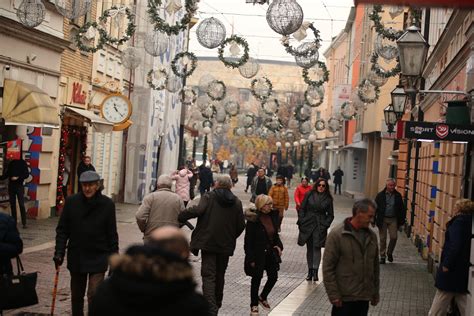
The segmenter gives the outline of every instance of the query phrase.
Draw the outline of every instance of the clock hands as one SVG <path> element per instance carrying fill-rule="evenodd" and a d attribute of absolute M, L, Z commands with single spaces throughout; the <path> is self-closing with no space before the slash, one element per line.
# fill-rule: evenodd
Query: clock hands
<path fill-rule="evenodd" d="M 113 106 L 115 110 L 119 115 L 123 116 L 125 115 L 121 113 L 117 108 L 117 107 L 115 103 L 113 103 Z"/>

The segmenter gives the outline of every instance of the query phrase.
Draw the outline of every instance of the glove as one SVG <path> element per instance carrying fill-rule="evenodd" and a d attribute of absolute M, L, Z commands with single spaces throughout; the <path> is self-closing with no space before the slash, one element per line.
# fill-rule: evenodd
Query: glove
<path fill-rule="evenodd" d="M 64 259 L 63 256 L 58 255 L 54 255 L 53 260 L 55 264 L 56 269 L 57 268 L 62 265 Z"/>

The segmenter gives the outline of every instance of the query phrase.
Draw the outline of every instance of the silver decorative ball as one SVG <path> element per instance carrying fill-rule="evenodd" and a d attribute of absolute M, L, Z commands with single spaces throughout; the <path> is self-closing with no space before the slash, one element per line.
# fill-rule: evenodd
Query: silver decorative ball
<path fill-rule="evenodd" d="M 398 50 L 396 42 L 384 37 L 383 35 L 379 34 L 378 34 L 376 38 L 375 45 L 375 52 L 380 56 L 386 60 L 389 61 L 397 57 L 398 55 Z M 396 32 L 395 30 L 390 28 L 389 31 Z"/>
<path fill-rule="evenodd" d="M 212 119 L 215 116 L 216 112 L 216 108 L 212 105 L 211 105 L 206 108 L 206 109 L 202 111 L 202 116 L 208 119 Z"/>
<path fill-rule="evenodd" d="M 306 105 L 303 105 L 299 110 L 299 111 L 298 115 L 301 121 L 305 121 L 309 119 L 310 119 L 312 112 L 312 108 Z"/>
<path fill-rule="evenodd" d="M 267 22 L 270 27 L 276 32 L 282 35 L 289 35 L 297 31 L 301 27 L 303 20 L 304 14 L 302 9 L 300 5 L 294 0 L 274 0 L 270 5 L 267 11 L 266 16 Z"/>
<path fill-rule="evenodd" d="M 140 64 L 142 60 L 140 53 L 138 49 L 134 47 L 128 47 L 122 51 L 121 61 L 123 66 L 128 69 L 136 69 Z"/>
<path fill-rule="evenodd" d="M 218 107 L 216 112 L 215 117 L 216 122 L 221 124 L 225 123 L 227 118 L 227 114 L 225 108 L 223 106 L 219 106 L 221 107 Z"/>
<path fill-rule="evenodd" d="M 274 115 L 269 119 L 268 119 L 264 122 L 264 126 L 272 130 L 280 130 L 282 127 L 282 125 L 279 119 L 276 115 Z"/>
<path fill-rule="evenodd" d="M 295 133 L 291 130 L 287 130 L 284 135 L 285 139 L 288 141 L 293 142 L 295 139 Z"/>
<path fill-rule="evenodd" d="M 297 129 L 299 125 L 299 122 L 295 119 L 290 119 L 288 122 L 288 128 L 292 129 L 293 130 Z"/>
<path fill-rule="evenodd" d="M 230 116 L 235 116 L 239 114 L 240 110 L 240 104 L 235 101 L 231 100 L 227 100 L 224 104 L 224 109 L 225 107 L 226 113 Z"/>
<path fill-rule="evenodd" d="M 31 28 L 35 27 L 39 25 L 44 21 L 46 10 L 44 4 L 39 0 L 23 0 L 18 8 L 16 14 L 20 22 L 24 25 Z"/>
<path fill-rule="evenodd" d="M 199 25 L 196 32 L 198 42 L 203 46 L 207 48 L 212 49 L 220 46 L 225 39 L 226 35 L 226 30 L 224 24 L 219 20 L 213 17 L 203 20 Z"/>
<path fill-rule="evenodd" d="M 166 87 L 166 90 L 170 92 L 174 93 L 179 91 L 181 87 L 181 79 L 177 76 L 172 73 L 169 75 Z"/>
<path fill-rule="evenodd" d="M 209 130 L 210 129 L 214 126 L 213 125 L 212 121 L 208 120 L 204 120 L 202 123 L 202 127 L 204 128 L 208 127 L 209 129 L 207 130 L 210 132 Z"/>
<path fill-rule="evenodd" d="M 252 58 L 249 58 L 247 62 L 243 65 L 239 67 L 239 71 L 241 75 L 245 78 L 249 79 L 252 78 L 257 75 L 258 71 L 259 71 L 260 67 L 256 60 Z"/>
<path fill-rule="evenodd" d="M 55 6 L 58 12 L 65 17 L 69 19 L 74 19 L 81 16 L 85 15 L 91 8 L 92 0 L 55 0 Z"/>
<path fill-rule="evenodd" d="M 206 109 L 211 103 L 211 99 L 206 95 L 202 95 L 198 97 L 196 101 L 196 107 L 200 110 L 202 111 Z"/>
<path fill-rule="evenodd" d="M 211 75 L 209 74 L 206 74 L 202 76 L 199 81 L 199 90 L 203 92 L 207 92 L 209 84 L 216 79 Z"/>
<path fill-rule="evenodd" d="M 327 127 L 330 131 L 334 133 L 338 131 L 340 128 L 340 121 L 334 117 L 331 117 L 328 121 Z"/>
<path fill-rule="evenodd" d="M 268 114 L 274 114 L 278 113 L 279 105 L 277 100 L 275 99 L 269 99 L 271 100 L 267 100 L 266 102 L 262 104 L 263 111 Z"/>
<path fill-rule="evenodd" d="M 370 71 L 367 76 L 367 80 L 372 84 L 375 86 L 380 87 L 384 85 L 388 82 L 388 78 L 383 77 L 378 75 L 375 71 Z"/>
<path fill-rule="evenodd" d="M 306 135 L 311 133 L 312 128 L 312 124 L 310 120 L 309 120 L 300 124 L 299 130 L 301 134 Z"/>
<path fill-rule="evenodd" d="M 311 55 L 308 57 L 301 57 L 295 56 L 295 60 L 298 66 L 302 67 L 303 68 L 309 68 L 313 66 L 318 62 L 319 56 L 319 52 L 317 51 L 316 50 L 315 54 Z M 316 45 L 313 40 L 313 42 L 306 42 L 300 45 L 295 50 L 299 53 L 303 53 L 310 50 L 314 50 L 316 46 Z"/>
<path fill-rule="evenodd" d="M 146 37 L 144 43 L 144 47 L 146 52 L 155 57 L 162 55 L 168 50 L 170 42 L 170 37 L 165 33 L 163 33 L 157 30 L 155 30 L 151 33 L 146 35 Z"/>
<path fill-rule="evenodd" d="M 237 136 L 241 136 L 245 135 L 245 130 L 246 132 L 245 128 L 241 127 L 237 127 L 239 128 L 235 128 L 234 131 L 234 135 Z"/>

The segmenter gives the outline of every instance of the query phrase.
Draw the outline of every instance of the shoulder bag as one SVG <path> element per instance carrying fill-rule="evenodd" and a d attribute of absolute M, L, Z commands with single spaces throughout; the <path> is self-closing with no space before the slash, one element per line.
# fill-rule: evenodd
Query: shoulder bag
<path fill-rule="evenodd" d="M 16 256 L 17 266 L 17 275 L 6 275 L 0 276 L 0 311 L 3 310 L 14 309 L 34 305 L 38 303 L 38 299 L 36 291 L 37 276 L 37 272 L 31 273 L 25 273 L 20 257 Z"/>

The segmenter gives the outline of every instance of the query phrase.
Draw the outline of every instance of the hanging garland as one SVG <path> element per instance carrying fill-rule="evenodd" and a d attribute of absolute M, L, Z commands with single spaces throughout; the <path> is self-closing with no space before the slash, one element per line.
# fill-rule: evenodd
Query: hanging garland
<path fill-rule="evenodd" d="M 161 0 L 148 0 L 148 12 L 151 22 L 155 24 L 155 29 L 164 33 L 168 35 L 178 35 L 182 31 L 186 30 L 193 16 L 197 10 L 197 4 L 200 0 L 185 0 L 185 10 L 186 12 L 179 22 L 177 22 L 172 26 L 166 22 L 163 18 L 161 18 L 159 13 L 162 2 Z"/>
<path fill-rule="evenodd" d="M 214 101 L 220 101 L 224 99 L 226 95 L 226 86 L 224 82 L 220 80 L 213 80 L 208 86 L 206 92 L 210 99 Z M 222 88 L 222 94 L 219 96 L 212 95 L 212 91 L 211 90 L 213 85 L 220 85 Z"/>
<path fill-rule="evenodd" d="M 90 46 L 84 45 L 82 41 L 83 41 L 84 34 L 88 32 L 89 28 L 92 27 L 97 30 L 99 29 L 99 26 L 97 22 L 87 22 L 81 27 L 79 29 L 77 33 L 74 38 L 76 46 L 82 51 L 85 52 L 89 52 L 94 53 L 103 48 L 103 46 L 107 43 L 106 39 L 101 36 L 99 37 L 98 42 L 96 46 Z"/>
<path fill-rule="evenodd" d="M 172 59 L 171 66 L 173 73 L 179 77 L 184 78 L 189 76 L 193 73 L 196 68 L 197 64 L 197 58 L 194 53 L 190 52 L 181 52 L 177 54 L 173 60 Z M 191 67 L 190 69 L 186 69 L 186 71 L 180 72 L 178 70 L 176 65 L 179 59 L 183 58 L 184 57 L 188 57 L 191 61 Z"/>
<path fill-rule="evenodd" d="M 301 57 L 308 58 L 312 56 L 317 53 L 320 46 L 321 39 L 319 30 L 317 30 L 314 26 L 312 22 L 309 26 L 313 33 L 315 38 L 314 40 L 315 48 L 306 50 L 300 52 L 292 47 L 290 45 L 289 40 L 289 36 L 287 35 L 282 38 L 282 43 L 287 53 L 295 57 Z"/>
<path fill-rule="evenodd" d="M 101 17 L 98 18 L 101 24 L 105 25 L 107 21 L 107 18 L 112 17 L 116 14 L 123 10 L 124 10 L 128 20 L 128 24 L 125 33 L 122 37 L 111 37 L 105 29 L 106 28 L 99 28 L 98 30 L 100 34 L 101 40 L 107 43 L 112 44 L 121 45 L 126 42 L 132 37 L 135 32 L 136 27 L 134 23 L 134 15 L 131 10 L 127 7 L 121 7 L 113 6 L 109 9 L 104 11 Z"/>
<path fill-rule="evenodd" d="M 163 83 L 159 86 L 156 86 L 153 82 L 153 75 L 155 71 L 154 69 L 150 70 L 147 74 L 147 78 L 146 80 L 150 88 L 154 90 L 162 90 L 166 88 L 168 81 L 168 75 L 167 71 L 163 68 L 162 68 L 158 70 L 157 71 L 164 75 L 165 79 Z"/>
<path fill-rule="evenodd" d="M 358 88 L 357 93 L 361 101 L 365 103 L 372 103 L 378 100 L 379 98 L 380 92 L 380 88 L 376 86 L 374 86 L 375 94 L 375 98 L 369 98 L 365 96 L 362 92 L 362 89 L 364 85 L 365 80 L 364 80 L 359 84 Z"/>
<path fill-rule="evenodd" d="M 322 79 L 317 81 L 309 79 L 309 69 L 303 67 L 302 76 L 306 84 L 313 86 L 318 87 L 322 85 L 329 80 L 329 72 L 324 62 L 318 61 L 317 65 L 322 69 L 323 73 Z"/>
<path fill-rule="evenodd" d="M 273 85 L 271 81 L 266 77 L 261 77 L 263 78 L 252 80 L 251 85 L 251 92 L 254 97 L 258 100 L 262 102 L 262 104 L 269 98 L 272 93 L 273 89 Z M 268 88 L 268 92 L 264 95 L 257 94 L 256 89 L 255 91 L 255 86 L 260 79 L 264 80 L 264 81 Z"/>
<path fill-rule="evenodd" d="M 369 19 L 374 22 L 375 29 L 377 33 L 382 35 L 384 37 L 393 41 L 395 41 L 405 32 L 401 31 L 394 31 L 393 29 L 389 29 L 385 28 L 383 24 L 381 23 L 382 19 L 380 15 L 381 12 L 383 12 L 382 7 L 381 5 L 375 5 L 374 4 L 372 13 L 369 15 Z"/>
<path fill-rule="evenodd" d="M 373 53 L 370 60 L 372 64 L 371 70 L 373 70 L 378 76 L 386 78 L 392 77 L 398 75 L 401 71 L 400 62 L 399 64 L 399 59 L 397 56 L 396 62 L 397 60 L 397 65 L 389 71 L 386 71 L 381 68 L 378 63 L 378 59 L 379 57 L 377 53 L 373 52 Z"/>
<path fill-rule="evenodd" d="M 58 169 L 57 185 L 56 204 L 56 208 L 60 211 L 63 207 L 65 202 L 62 185 L 63 183 L 65 168 L 65 163 L 67 154 L 66 149 L 69 139 L 69 135 L 73 134 L 76 136 L 80 136 L 80 142 L 81 148 L 80 157 L 81 161 L 86 154 L 87 148 L 87 128 L 83 127 L 69 126 L 63 125 L 61 129 L 61 134 L 59 154 Z"/>
<path fill-rule="evenodd" d="M 235 68 L 237 68 L 243 65 L 248 61 L 249 57 L 249 46 L 246 40 L 242 37 L 236 35 L 232 35 L 232 36 L 224 40 L 222 44 L 220 46 L 218 50 L 218 58 L 223 62 L 226 67 Z M 234 42 L 244 48 L 244 52 L 241 58 L 234 62 L 232 61 L 228 61 L 223 57 L 224 53 L 225 46 L 232 42 Z"/>

